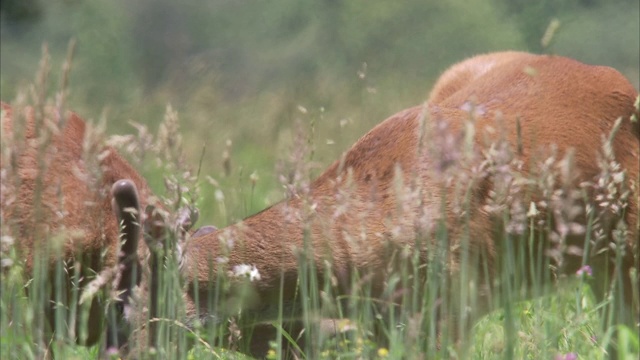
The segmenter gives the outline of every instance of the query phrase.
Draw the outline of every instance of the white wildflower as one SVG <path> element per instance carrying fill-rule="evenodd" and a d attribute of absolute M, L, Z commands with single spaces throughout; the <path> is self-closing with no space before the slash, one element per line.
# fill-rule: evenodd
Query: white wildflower
<path fill-rule="evenodd" d="M 235 265 L 232 270 L 232 276 L 237 277 L 244 277 L 248 278 L 251 282 L 260 280 L 261 278 L 259 271 L 255 265 L 242 264 L 238 265 Z"/>

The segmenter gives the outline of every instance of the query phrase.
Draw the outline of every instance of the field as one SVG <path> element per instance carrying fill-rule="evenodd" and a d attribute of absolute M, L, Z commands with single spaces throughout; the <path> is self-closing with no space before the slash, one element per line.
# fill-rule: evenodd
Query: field
<path fill-rule="evenodd" d="M 223 228 L 276 203 L 307 184 L 373 126 L 399 110 L 422 103 L 438 74 L 451 64 L 475 53 L 508 48 L 570 55 L 588 62 L 608 64 L 618 69 L 638 88 L 638 4 L 632 1 L 594 2 L 592 8 L 577 3 L 541 14 L 543 10 L 498 0 L 470 7 L 457 0 L 441 8 L 427 2 L 402 8 L 380 2 L 363 10 L 362 1 L 333 8 L 283 1 L 276 5 L 254 4 L 257 10 L 227 1 L 205 9 L 187 6 L 178 12 L 165 0 L 154 14 L 154 2 L 143 1 L 132 11 L 123 1 L 44 5 L 43 16 L 30 32 L 2 20 L 1 98 L 14 106 L 60 104 L 96 124 L 96 136 L 118 146 L 168 205 L 191 203 L 201 209 L 198 226 L 212 224 Z M 302 308 L 303 342 L 299 349 L 283 320 L 287 318 L 285 307 L 271 323 L 289 339 L 287 346 L 303 359 L 399 359 L 403 358 L 534 359 L 606 359 L 612 346 L 617 347 L 619 359 L 637 359 L 640 355 L 639 329 L 620 325 L 606 315 L 617 307 L 616 296 L 597 302 L 588 285 L 594 277 L 585 270 L 559 279 L 556 286 L 533 286 L 534 300 L 521 300 L 522 264 L 507 251 L 502 260 L 515 264 L 504 277 L 510 277 L 509 290 L 492 298 L 496 309 L 480 319 L 460 346 L 446 335 L 436 337 L 435 294 L 454 286 L 466 295 L 448 300 L 461 311 L 478 300 L 466 283 L 448 284 L 437 267 L 420 268 L 414 253 L 398 254 L 406 268 L 391 274 L 384 285 L 391 293 L 397 284 L 414 284 L 419 281 L 410 274 L 423 271 L 426 278 L 415 287 L 423 291 L 399 307 L 373 300 L 367 287 L 358 288 L 353 296 L 336 298 L 330 286 L 331 279 L 316 278 L 313 267 L 301 257 L 298 289 Z M 48 290 L 66 285 L 50 279 L 61 279 L 67 264 L 60 264 L 52 275 L 42 265 L 28 275 L 15 247 L 20 238 L 11 236 L 3 226 L 0 247 L 0 357 L 4 359 L 40 359 L 53 350 L 57 359 L 98 359 L 100 346 L 86 347 L 74 344 L 87 330 L 67 328 L 67 320 L 86 317 L 87 307 L 71 305 L 84 294 L 72 286 L 69 299 L 60 299 L 55 308 L 57 322 L 47 324 Z M 160 340 L 156 349 L 141 348 L 142 356 L 163 359 L 240 358 L 253 334 L 241 314 L 217 323 L 187 324 L 180 316 L 184 310 L 180 290 L 185 285 L 170 260 L 163 274 L 161 317 L 151 320 L 159 325 Z M 155 42 L 162 21 L 139 22 L 147 13 L 169 22 L 190 46 L 171 38 Z M 250 300 L 251 293 L 228 298 L 224 286 L 215 290 L 215 308 L 229 308 Z M 523 232 L 516 235 L 501 228 L 500 241 L 529 244 L 531 233 Z M 561 19 L 561 26 L 550 44 L 540 44 L 552 16 Z M 324 331 L 318 319 L 337 318 L 337 335 Z M 283 350 L 274 343 L 267 357 L 280 359 Z M 461 279 L 473 279 L 477 270 L 465 267 Z M 447 324 L 452 331 L 470 325 L 462 321 Z M 443 231 L 433 241 L 445 243 L 448 234 Z M 3 142 L 3 167 L 6 154 L 19 149 L 6 149 Z M 2 176 L 3 187 L 15 180 Z M 413 33 L 426 38 L 417 45 Z M 109 301 L 107 292 L 94 295 Z M 359 274 L 353 274 L 353 284 L 360 282 Z M 519 220 L 529 227 L 530 216 Z M 54 36 L 44 39 L 38 35 L 48 32 Z M 177 197 L 174 185 L 184 187 Z M 590 39 L 597 44 L 579 46 Z"/>

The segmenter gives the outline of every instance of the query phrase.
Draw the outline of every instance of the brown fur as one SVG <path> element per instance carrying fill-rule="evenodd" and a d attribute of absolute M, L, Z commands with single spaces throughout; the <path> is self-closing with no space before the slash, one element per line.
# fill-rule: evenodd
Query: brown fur
<path fill-rule="evenodd" d="M 622 75 L 610 68 L 585 65 L 567 58 L 508 52 L 475 57 L 449 68 L 435 85 L 426 105 L 404 110 L 376 126 L 312 183 L 307 193 L 292 197 L 230 227 L 192 237 L 185 247 L 183 273 L 189 281 L 197 279 L 199 286 L 187 294 L 187 316 L 196 316 L 193 293 L 200 292 L 200 304 L 205 304 L 212 278 L 218 270 L 218 258 L 228 258 L 228 268 L 241 264 L 256 265 L 262 278 L 255 282 L 256 299 L 243 310 L 243 315 L 254 313 L 258 320 L 270 320 L 278 306 L 281 276 L 284 276 L 284 301 L 287 306 L 295 301 L 300 252 L 305 246 L 305 232 L 313 252 L 315 268 L 322 279 L 324 259 L 330 259 L 338 293 L 352 292 L 350 275 L 357 270 L 371 286 L 374 296 L 382 296 L 389 267 L 400 249 L 407 247 L 419 251 L 423 262 L 427 261 L 435 244 L 430 240 L 439 221 L 444 220 L 449 231 L 449 272 L 454 279 L 462 266 L 459 251 L 464 232 L 456 206 L 456 183 L 450 183 L 452 168 L 460 181 L 472 176 L 474 162 L 463 164 L 452 152 L 458 150 L 470 107 L 476 111 L 472 158 L 477 159 L 489 142 L 504 138 L 517 152 L 526 176 L 553 143 L 563 155 L 571 148 L 575 151 L 575 183 L 592 180 L 600 173 L 595 161 L 603 136 L 608 136 L 617 117 L 626 118 L 612 143 L 616 158 L 632 181 L 637 181 L 639 144 L 637 129 L 627 119 L 634 111 L 633 105 L 637 92 Z M 104 173 L 94 187 L 74 174 L 88 172 L 82 158 L 85 124 L 76 116 L 70 113 L 66 125 L 47 148 L 44 171 L 39 170 L 34 117 L 27 109 L 26 120 L 26 146 L 12 158 L 16 162 L 2 165 L 3 170 L 16 171 L 19 179 L 15 192 L 2 195 L 3 228 L 16 238 L 30 272 L 33 268 L 33 249 L 42 248 L 43 241 L 62 231 L 82 230 L 81 234 L 63 239 L 63 259 L 73 259 L 79 250 L 91 260 L 87 266 L 96 271 L 115 264 L 118 231 L 107 194 L 113 183 L 122 178 L 132 179 L 140 192 L 142 209 L 151 195 L 145 181 L 112 149 L 107 148 L 100 163 Z M 467 183 L 474 190 L 469 211 L 469 248 L 474 261 L 487 261 L 491 277 L 499 273 L 502 245 L 492 233 L 498 223 L 485 208 L 494 185 L 490 177 L 484 175 Z M 622 275 L 634 264 L 638 246 L 636 193 L 631 196 L 625 219 L 630 231 Z M 630 295 L 631 277 L 624 279 L 625 300 L 637 316 L 638 310 Z M 593 260 L 594 274 L 608 274 L 613 270 L 604 266 L 605 262 Z M 12 132 L 11 109 L 2 104 L 9 115 L 3 125 L 3 137 Z M 96 340 L 100 329 L 97 322 L 92 321 L 89 343 Z M 490 296 L 492 279 L 479 278 L 486 290 L 481 296 Z M 481 299 L 485 303 L 474 311 L 475 318 L 487 311 L 489 300 Z M 566 273 L 574 271 L 581 264 L 573 260 L 562 269 Z M 43 197 L 37 202 L 38 178 L 42 179 Z M 265 351 L 263 339 L 256 339 L 254 350 Z M 521 123 L 522 139 L 517 137 L 516 118 Z M 202 305 L 198 313 L 208 315 L 209 309 Z M 65 217 L 56 216 L 59 209 L 64 209 Z M 448 139 L 456 145 L 449 149 Z"/>
<path fill-rule="evenodd" d="M 281 275 L 284 275 L 284 303 L 293 302 L 298 271 L 298 251 L 304 248 L 306 223 L 318 273 L 323 275 L 323 259 L 329 259 L 342 291 L 350 292 L 349 274 L 356 270 L 367 275 L 375 296 L 380 296 L 394 248 L 413 247 L 417 238 L 432 235 L 444 201 L 451 253 L 449 266 L 453 277 L 462 265 L 455 249 L 459 249 L 463 230 L 458 224 L 453 201 L 455 187 L 442 176 L 451 165 L 434 155 L 448 156 L 437 143 L 450 135 L 454 140 L 460 138 L 471 106 L 476 106 L 474 151 L 476 155 L 487 149 L 488 142 L 504 138 L 514 150 L 520 145 L 518 157 L 523 163 L 522 174 L 526 176 L 553 144 L 562 156 L 571 148 L 575 151 L 575 184 L 592 180 L 599 175 L 596 159 L 604 136 L 608 136 L 617 117 L 625 117 L 612 145 L 616 158 L 627 174 L 630 184 L 638 181 L 639 139 L 636 126 L 629 121 L 637 91 L 619 72 L 607 67 L 586 65 L 568 58 L 515 52 L 506 52 L 478 56 L 455 65 L 443 74 L 431 93 L 427 104 L 399 112 L 372 129 L 311 184 L 308 196 L 292 197 L 244 220 L 239 224 L 191 239 L 186 248 L 185 276 L 190 280 L 198 279 L 202 300 L 211 280 L 210 265 L 220 257 L 227 257 L 229 267 L 240 264 L 255 264 L 261 275 L 261 280 L 255 282 L 258 297 L 253 308 L 257 318 L 268 318 L 277 306 Z M 471 258 L 487 261 L 492 277 L 499 272 L 499 258 L 502 248 L 493 231 L 498 223 L 484 208 L 493 182 L 485 177 L 476 184 L 469 216 L 469 225 Z M 628 271 L 633 265 L 638 252 L 637 197 L 636 193 L 630 197 L 625 219 L 630 231 L 623 272 L 626 306 L 632 306 L 631 281 Z M 613 268 L 604 267 L 605 261 L 593 259 L 596 286 L 603 287 L 600 276 L 612 274 Z M 426 137 L 424 146 L 420 145 L 420 124 L 424 116 L 427 133 L 436 132 L 439 125 L 444 125 L 444 133 Z M 420 195 L 410 203 L 398 197 L 402 190 L 420 189 Z M 564 264 L 563 273 L 575 272 L 580 265 L 580 258 Z M 406 176 L 398 192 L 397 168 Z M 522 140 L 517 139 L 516 118 L 521 124 Z M 480 279 L 489 293 L 492 279 Z M 229 237 L 233 239 L 233 247 L 228 249 L 223 245 Z M 475 309 L 476 317 L 487 311 L 487 307 Z M 425 254 L 435 245 L 426 243 Z M 346 192 L 348 200 L 340 200 L 342 192 Z M 639 313 L 635 303 L 634 317 Z M 426 225 L 416 226 L 422 220 Z"/>
<path fill-rule="evenodd" d="M 48 145 L 40 146 L 47 137 L 44 124 L 37 128 L 35 110 L 29 107 L 17 114 L 8 104 L 2 103 L 3 117 L 2 149 L 11 152 L 8 157 L 3 156 L 1 167 L 10 182 L 4 183 L 1 202 L 2 216 L 2 234 L 14 237 L 21 258 L 25 259 L 26 272 L 30 277 L 35 268 L 34 259 L 48 259 L 48 263 L 41 263 L 45 268 L 45 273 L 52 273 L 57 259 L 61 259 L 69 264 L 79 261 L 82 265 L 82 288 L 102 269 L 116 265 L 119 238 L 118 222 L 112 209 L 110 191 L 113 184 L 120 179 L 131 179 L 138 189 L 143 207 L 152 195 L 144 179 L 112 148 L 99 145 L 92 155 L 83 156 L 86 125 L 84 121 L 74 113 L 68 112 L 63 128 L 52 131 Z M 78 321 L 88 321 L 89 329 L 87 344 L 95 344 L 103 330 L 102 321 L 104 314 L 96 299 L 92 305 L 89 318 Z M 58 127 L 59 120 L 52 109 L 46 109 L 43 119 L 51 124 L 49 128 Z M 98 179 L 90 170 L 92 165 L 100 168 Z M 67 291 L 73 274 L 70 269 L 68 277 Z M 55 250 L 54 242 L 59 244 L 59 250 Z M 16 145 L 10 148 L 4 148 L 8 144 Z M 144 245 L 140 244 L 140 249 L 145 250 Z"/>

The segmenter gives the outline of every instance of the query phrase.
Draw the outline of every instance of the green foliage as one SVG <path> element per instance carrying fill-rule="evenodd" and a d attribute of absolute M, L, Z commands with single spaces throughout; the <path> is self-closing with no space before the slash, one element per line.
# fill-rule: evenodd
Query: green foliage
<path fill-rule="evenodd" d="M 69 39 L 77 39 L 68 105 L 89 120 L 106 116 L 110 133 L 132 133 L 131 120 L 154 127 L 161 121 L 167 102 L 177 109 L 184 123 L 186 152 L 194 168 L 205 144 L 206 151 L 201 173 L 215 177 L 223 188 L 257 171 L 261 180 L 256 185 L 252 208 L 242 206 L 231 212 L 233 218 L 240 218 L 281 197 L 274 174 L 276 160 L 286 154 L 295 122 L 307 127 L 312 120 L 318 124 L 314 140 L 319 168 L 328 164 L 369 128 L 397 110 L 423 102 L 432 81 L 449 65 L 473 54 L 502 49 L 539 49 L 540 39 L 552 17 L 560 19 L 560 29 L 553 43 L 553 52 L 570 54 L 580 59 L 611 65 L 625 72 L 637 84 L 639 58 L 637 47 L 638 40 L 637 2 L 550 1 L 534 2 L 496 0 L 487 2 L 449 1 L 267 1 L 184 1 L 179 4 L 171 1 L 60 1 L 38 2 L 32 9 L 42 14 L 39 21 L 23 23 L 1 22 L 0 97 L 7 102 L 26 86 L 41 54 L 41 43 L 47 42 L 55 68 L 63 59 Z M 231 156 L 235 173 L 228 182 L 222 167 L 227 138 L 232 141 Z M 227 222 L 205 207 L 203 217 L 220 225 Z M 299 113 L 298 106 L 306 107 L 308 114 Z M 2 9 L 5 18 L 11 11 Z"/>
<path fill-rule="evenodd" d="M 634 1 L 612 1 L 603 3 L 602 6 L 577 9 L 567 15 L 563 21 L 554 46 L 554 51 L 561 51 L 568 56 L 572 56 L 590 64 L 599 64 L 613 67 L 624 73 L 636 88 L 640 88 L 640 69 L 638 65 L 640 61 L 640 51 L 638 35 L 640 31 L 640 2 Z M 597 50 L 586 46 L 585 44 L 597 44 Z"/>
<path fill-rule="evenodd" d="M 310 176 L 316 175 L 358 138 L 387 115 L 423 101 L 432 82 L 447 66 L 470 55 L 502 49 L 550 51 L 613 66 L 624 72 L 638 87 L 638 1 L 463 1 L 339 1 L 335 0 L 221 1 L 212 2 L 155 0 L 47 1 L 13 13 L 3 0 L 0 53 L 0 97 L 8 102 L 27 87 L 39 62 L 42 42 L 46 42 L 56 64 L 62 62 L 70 38 L 76 39 L 77 46 L 68 105 L 88 119 L 99 119 L 104 112 L 112 133 L 135 133 L 128 121 L 140 122 L 155 130 L 170 102 L 180 113 L 185 156 L 190 168 L 196 169 L 204 146 L 205 152 L 198 184 L 201 223 L 223 226 L 280 200 L 284 193 L 276 175 L 285 175 L 292 165 L 288 157 L 301 133 L 309 146 Z M 477 324 L 470 357 L 480 359 L 503 358 L 515 337 L 515 358 L 552 358 L 559 354 L 576 353 L 583 358 L 603 358 L 602 341 L 609 334 L 597 305 L 581 284 L 554 296 L 523 303 L 513 301 L 510 313 L 494 312 Z M 407 311 L 391 322 L 376 313 L 367 289 L 362 289 L 361 297 L 328 306 L 308 265 L 309 275 L 302 278 L 301 288 L 310 300 L 305 311 L 313 346 L 303 349 L 309 357 L 380 358 L 410 357 L 415 349 L 439 351 L 434 343 L 422 343 L 413 348 L 406 345 L 404 336 L 412 321 Z M 43 342 L 35 336 L 43 320 L 38 304 L 26 296 L 25 284 L 44 284 L 45 277 L 22 274 L 20 265 L 0 273 L 0 355 L 18 359 L 39 357 Z M 166 354 L 176 358 L 231 358 L 234 353 L 216 347 L 228 337 L 228 323 L 207 329 L 190 329 L 170 321 L 161 324 Z M 327 340 L 312 324 L 316 309 L 325 306 L 335 312 L 357 309 L 352 320 L 360 327 Z M 169 319 L 179 314 L 178 279 L 166 271 L 162 315 Z M 162 193 L 166 168 L 149 159 L 139 166 L 154 189 Z M 619 339 L 622 356 L 635 357 L 640 351 L 635 330 L 622 327 Z M 61 341 L 57 347 L 63 358 L 98 358 L 98 348 L 86 349 Z M 539 41 L 552 18 L 560 19 L 560 29 L 550 49 L 542 49 Z M 26 13 L 39 15 L 28 24 L 3 20 Z M 371 333 L 380 327 L 391 345 L 385 349 Z M 433 299 L 425 296 L 424 302 L 414 302 L 412 310 L 429 309 Z M 517 332 L 504 337 L 505 318 L 511 322 Z M 399 275 L 395 281 L 412 281 L 407 276 Z M 186 350 L 185 342 L 196 344 L 194 350 Z M 54 80 L 48 90 L 58 87 Z"/>

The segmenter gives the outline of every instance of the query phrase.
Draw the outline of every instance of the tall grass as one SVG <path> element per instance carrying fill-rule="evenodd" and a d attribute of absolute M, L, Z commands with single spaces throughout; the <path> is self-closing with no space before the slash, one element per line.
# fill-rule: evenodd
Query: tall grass
<path fill-rule="evenodd" d="M 469 158 L 463 142 L 458 149 L 445 142 L 421 151 L 444 151 L 457 154 L 460 165 L 479 165 L 478 172 L 465 178 L 458 167 L 443 166 L 441 174 L 456 190 L 433 195 L 441 212 L 429 232 L 427 223 L 415 223 L 417 235 L 414 246 L 384 248 L 389 253 L 383 281 L 372 282 L 369 273 L 350 272 L 348 293 L 340 290 L 330 257 L 321 263 L 316 262 L 310 240 L 314 209 L 308 190 L 315 170 L 315 126 L 323 125 L 313 122 L 310 128 L 296 132 L 289 158 L 280 162 L 278 179 L 286 195 L 302 198 L 304 247 L 297 252 L 298 270 L 294 303 L 284 302 L 284 279 L 280 284 L 280 301 L 267 321 L 248 311 L 255 294 L 252 268 L 229 270 L 220 258 L 210 260 L 210 281 L 206 284 L 188 284 L 180 277 L 182 235 L 173 228 L 157 249 L 159 286 L 153 305 L 144 289 L 139 289 L 135 328 L 130 338 L 131 352 L 137 357 L 162 359 L 243 358 L 253 340 L 263 335 L 263 329 L 275 329 L 281 341 L 268 344 L 267 358 L 299 357 L 308 359 L 457 358 L 488 359 L 604 359 L 614 340 L 620 359 L 636 359 L 640 353 L 637 328 L 626 327 L 613 315 L 621 304 L 616 291 L 616 279 L 608 279 L 614 292 L 598 304 L 587 286 L 592 277 L 587 266 L 574 274 L 561 271 L 566 257 L 576 251 L 568 241 L 570 235 L 585 233 L 585 247 L 607 239 L 589 238 L 602 222 L 583 202 L 584 190 L 571 184 L 573 159 L 550 151 L 530 178 L 522 177 L 521 164 L 506 143 L 494 142 L 482 159 Z M 17 246 L 21 232 L 2 223 L 2 266 L 0 292 L 0 355 L 6 359 L 44 358 L 53 352 L 57 358 L 99 358 L 100 346 L 85 348 L 75 344 L 87 338 L 89 305 L 78 305 L 82 273 L 71 270 L 80 266 L 79 260 L 48 262 L 59 248 L 47 246 L 29 274 Z M 138 124 L 138 136 L 111 138 L 111 142 L 132 154 L 132 163 L 158 162 L 166 190 L 162 200 L 170 213 L 164 215 L 170 225 L 179 207 L 213 202 L 219 211 L 226 212 L 230 195 L 213 179 L 190 168 L 182 152 L 178 116 L 169 106 L 157 136 Z M 480 175 L 490 174 L 494 182 L 487 209 L 498 219 L 495 231 L 499 264 L 488 264 L 486 256 L 470 248 L 475 232 L 470 220 L 476 209 L 472 194 Z M 412 209 L 406 205 L 420 200 L 424 190 L 414 176 L 397 170 L 395 176 L 396 197 L 403 200 L 395 210 L 399 219 Z M 48 63 L 45 58 L 42 75 L 29 94 L 14 101 L 14 106 L 41 109 L 48 100 L 43 92 Z M 7 155 L 22 145 L 3 139 L 3 203 L 10 194 L 10 187 L 17 179 L 9 166 L 11 159 Z M 354 185 L 348 179 L 339 191 L 337 207 L 348 209 Z M 206 290 L 192 292 L 197 310 L 205 307 L 208 311 L 188 318 L 184 293 L 194 288 Z M 607 142 L 602 143 L 602 178 L 612 179 Z M 248 203 L 260 202 L 253 190 L 258 179 L 255 175 L 243 190 Z M 459 217 L 453 226 L 447 222 L 446 205 L 454 203 Z M 69 234 L 45 234 L 45 244 L 63 243 Z M 102 305 L 113 299 L 104 286 L 96 297 Z M 214 188 L 215 199 L 200 199 L 204 187 Z M 235 167 L 232 151 L 225 156 L 229 168 Z M 143 259 L 143 276 L 150 277 L 150 268 Z M 585 248 L 583 261 L 585 266 L 591 249 Z M 477 309 L 491 311 L 485 316 L 478 316 Z M 78 331 L 71 324 L 80 319 Z M 54 322 L 46 321 L 52 310 Z M 535 200 L 533 194 L 544 194 Z"/>

